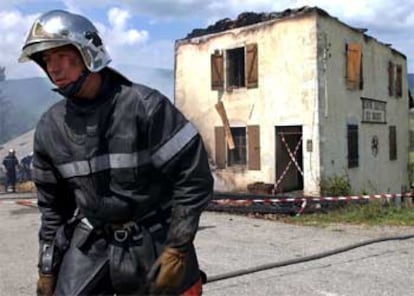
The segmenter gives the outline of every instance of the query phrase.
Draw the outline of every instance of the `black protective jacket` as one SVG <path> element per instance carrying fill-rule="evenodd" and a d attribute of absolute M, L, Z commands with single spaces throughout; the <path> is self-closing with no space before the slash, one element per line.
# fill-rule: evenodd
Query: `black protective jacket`
<path fill-rule="evenodd" d="M 88 102 L 72 99 L 62 100 L 49 109 L 39 121 L 35 134 L 33 168 L 34 179 L 38 193 L 38 205 L 42 215 L 39 237 L 41 242 L 50 242 L 54 239 L 57 229 L 72 216 L 75 208 L 96 227 L 109 223 L 123 223 L 146 216 L 159 209 L 171 208 L 171 222 L 165 244 L 174 247 L 179 247 L 192 242 L 198 226 L 199 215 L 206 206 L 212 193 L 213 180 L 209 169 L 207 156 L 200 136 L 192 124 L 172 105 L 170 101 L 157 91 L 144 86 L 132 83 L 116 72 L 108 68 L 102 71 L 103 85 L 95 100 Z"/>
<path fill-rule="evenodd" d="M 4 158 L 3 163 L 3 164 L 8 172 L 10 172 L 14 174 L 16 173 L 16 169 L 18 165 L 18 161 L 15 155 L 8 155 Z"/>

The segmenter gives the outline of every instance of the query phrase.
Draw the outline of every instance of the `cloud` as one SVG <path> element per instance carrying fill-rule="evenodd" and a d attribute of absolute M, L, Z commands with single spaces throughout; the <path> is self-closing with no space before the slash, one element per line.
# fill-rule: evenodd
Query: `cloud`
<path fill-rule="evenodd" d="M 296 8 L 304 6 L 317 6 L 325 10 L 332 16 L 349 25 L 368 29 L 368 34 L 385 43 L 390 43 L 398 50 L 410 58 L 408 61 L 411 71 L 414 71 L 414 67 L 411 63 L 411 56 L 414 55 L 414 42 L 409 38 L 414 30 L 414 1 L 398 0 L 393 1 L 381 0 L 350 0 L 346 1 L 340 0 L 281 0 L 277 1 L 271 0 L 213 0 L 209 1 L 199 0 L 181 0 L 171 1 L 167 0 L 135 1 L 122 0 L 117 2 L 126 5 L 132 14 L 148 16 L 159 22 L 163 21 L 167 22 L 194 19 L 203 20 L 204 27 L 226 17 L 235 18 L 239 13 L 247 11 L 262 12 L 281 11 L 288 8 Z M 189 28 L 189 32 L 195 28 Z"/>
<path fill-rule="evenodd" d="M 16 10 L 6 10 L 4 11 L 0 11 L 0 52 L 2 53 L 0 59 L 0 66 L 6 66 L 6 77 L 21 77 L 38 76 L 42 72 L 34 67 L 26 64 L 24 65 L 16 63 L 19 56 L 26 37 L 26 32 L 34 20 L 37 16 L 36 14 L 32 15 L 24 15 L 20 12 Z"/>
<path fill-rule="evenodd" d="M 147 67 L 173 69 L 174 47 L 174 43 L 171 41 L 157 41 L 151 43 L 140 46 L 132 47 L 128 50 L 125 49 L 125 47 L 115 47 L 109 48 L 110 53 L 113 60 L 113 64 L 115 68 L 117 64 L 124 64 L 144 66 Z"/>
<path fill-rule="evenodd" d="M 26 15 L 17 10 L 7 10 L 5 11 L 0 11 L 0 49 L 2 53 L 0 57 L 0 66 L 6 66 L 6 78 L 21 78 L 37 76 L 46 76 L 34 63 L 27 63 L 21 64 L 16 62 L 19 56 L 27 34 L 33 22 L 40 14 L 32 14 Z M 146 48 L 151 48 L 152 52 L 160 51 L 152 45 L 146 45 L 149 38 L 149 33 L 145 30 L 140 30 L 129 27 L 128 20 L 131 16 L 129 12 L 116 7 L 109 9 L 107 15 L 107 25 L 96 22 L 96 26 L 101 33 L 108 49 L 113 59 L 117 59 L 119 63 L 132 62 L 143 60 L 140 51 Z M 160 49 L 166 46 L 162 43 L 155 43 L 160 45 Z M 79 8 L 73 7 L 76 12 L 81 13 Z M 151 57 L 146 61 L 151 64 Z M 164 65 L 172 64 L 164 61 Z M 173 48 L 171 45 L 170 52 Z"/>
<path fill-rule="evenodd" d="M 235 18 L 239 13 L 247 11 L 262 12 L 281 11 L 288 8 L 295 8 L 306 5 L 311 6 L 318 6 L 345 23 L 355 27 L 368 28 L 368 34 L 385 43 L 390 43 L 398 50 L 407 56 L 410 71 L 414 72 L 414 67 L 411 62 L 411 58 L 414 54 L 414 42 L 410 37 L 414 29 L 414 1 L 398 0 L 391 1 L 381 0 L 313 0 L 208 0 L 153 0 L 149 1 L 113 0 L 53 0 L 56 4 L 77 13 L 88 15 L 97 11 L 106 11 L 106 15 L 99 19 L 92 19 L 102 34 L 115 65 L 120 64 L 126 64 L 167 68 L 172 68 L 174 59 L 174 37 L 162 40 L 155 39 L 150 29 L 144 29 L 136 25 L 137 19 L 149 23 L 158 23 L 158 27 L 165 25 L 167 33 L 174 25 L 189 26 L 186 33 L 190 33 L 193 29 L 205 27 L 225 17 Z M 17 64 L 16 60 L 24 41 L 26 33 L 37 13 L 27 13 L 26 7 L 35 5 L 40 9 L 46 4 L 46 0 L 13 0 L 15 1 L 0 1 L 0 49 L 2 53 L 0 57 L 0 66 L 6 66 L 7 78 L 44 75 L 34 64 Z"/>
<path fill-rule="evenodd" d="M 103 28 L 103 32 L 105 40 L 110 40 L 110 45 L 114 47 L 118 46 L 129 45 L 136 45 L 143 44 L 147 41 L 149 37 L 149 33 L 144 30 L 130 29 L 127 28 L 127 20 L 131 17 L 128 11 L 116 7 L 112 8 L 108 11 L 108 19 L 110 26 L 109 28 Z"/>
<path fill-rule="evenodd" d="M 128 21 L 131 17 L 129 11 L 116 7 L 108 9 L 107 17 L 109 25 L 97 24 L 98 29 L 102 34 L 104 42 L 106 40 L 107 47 L 113 61 L 112 64 L 116 69 L 116 65 L 123 64 L 151 67 L 166 68 L 172 68 L 173 49 L 173 43 L 168 41 L 150 41 L 150 35 L 148 31 L 131 28 L 128 27 Z"/>

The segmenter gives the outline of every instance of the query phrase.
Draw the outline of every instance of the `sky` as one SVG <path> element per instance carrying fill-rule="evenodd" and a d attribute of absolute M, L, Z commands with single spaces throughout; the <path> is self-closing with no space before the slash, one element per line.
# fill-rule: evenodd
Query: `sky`
<path fill-rule="evenodd" d="M 0 5 L 0 66 L 6 67 L 6 79 L 13 79 L 46 76 L 34 63 L 19 64 L 17 60 L 29 29 L 35 18 L 46 11 L 54 9 L 64 9 L 87 16 L 99 30 L 113 61 L 110 65 L 115 68 L 126 65 L 132 70 L 134 66 L 169 69 L 174 68 L 174 42 L 183 38 L 195 28 L 204 28 L 225 17 L 235 19 L 241 12 L 267 12 L 282 11 L 288 8 L 296 8 L 304 6 L 317 6 L 350 26 L 368 29 L 367 34 L 384 43 L 389 43 L 397 50 L 407 56 L 408 72 L 414 73 L 414 0 L 325 0 L 313 1 L 291 0 L 133 0 L 51 0 L 47 1 L 33 0 L 1 0 Z"/>

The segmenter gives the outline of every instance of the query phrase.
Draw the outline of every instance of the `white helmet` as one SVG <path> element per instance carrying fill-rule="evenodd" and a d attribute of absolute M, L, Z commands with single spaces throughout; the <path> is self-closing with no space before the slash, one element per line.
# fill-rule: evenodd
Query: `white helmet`
<path fill-rule="evenodd" d="M 53 10 L 45 13 L 35 20 L 29 32 L 20 57 L 18 62 L 24 62 L 32 59 L 45 69 L 45 65 L 42 62 L 39 55 L 42 51 L 67 45 L 73 45 L 79 50 L 86 68 L 91 72 L 97 72 L 107 66 L 111 60 L 103 44 L 96 27 L 85 17 L 62 10 Z"/>

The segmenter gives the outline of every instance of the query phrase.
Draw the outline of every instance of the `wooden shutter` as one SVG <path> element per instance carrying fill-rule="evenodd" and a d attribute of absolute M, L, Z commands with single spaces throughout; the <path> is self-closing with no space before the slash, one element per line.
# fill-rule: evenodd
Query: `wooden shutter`
<path fill-rule="evenodd" d="M 389 61 L 388 66 L 388 88 L 389 96 L 393 96 L 394 92 L 394 66 L 393 62 Z"/>
<path fill-rule="evenodd" d="M 258 126 L 248 126 L 247 128 L 248 146 L 248 169 L 251 170 L 260 170 L 261 166 L 260 165 L 260 127 Z"/>
<path fill-rule="evenodd" d="M 246 46 L 246 67 L 245 71 L 246 71 L 247 88 L 257 88 L 258 86 L 258 69 L 257 44 L 250 44 Z"/>
<path fill-rule="evenodd" d="M 216 165 L 218 169 L 222 169 L 225 168 L 226 162 L 226 149 L 225 136 L 224 127 L 220 126 L 216 127 L 215 128 L 215 153 Z"/>
<path fill-rule="evenodd" d="M 351 90 L 355 90 L 360 89 L 361 85 L 361 46 L 355 43 L 347 44 L 347 59 L 346 80 L 347 88 Z"/>
<path fill-rule="evenodd" d="M 214 90 L 223 90 L 224 88 L 224 73 L 223 66 L 224 68 L 223 61 L 223 55 L 221 52 L 217 51 L 211 55 L 211 89 Z"/>
<path fill-rule="evenodd" d="M 402 95 L 402 67 L 401 65 L 397 65 L 396 68 L 396 79 L 395 94 L 397 97 L 401 97 Z"/>

